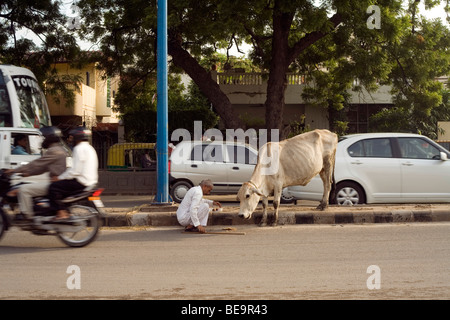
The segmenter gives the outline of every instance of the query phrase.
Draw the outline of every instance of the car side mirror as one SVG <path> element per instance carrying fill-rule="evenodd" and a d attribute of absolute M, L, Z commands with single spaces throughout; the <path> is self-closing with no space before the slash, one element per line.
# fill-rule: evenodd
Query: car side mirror
<path fill-rule="evenodd" d="M 447 154 L 444 152 L 440 152 L 440 160 L 444 161 L 448 160 Z"/>

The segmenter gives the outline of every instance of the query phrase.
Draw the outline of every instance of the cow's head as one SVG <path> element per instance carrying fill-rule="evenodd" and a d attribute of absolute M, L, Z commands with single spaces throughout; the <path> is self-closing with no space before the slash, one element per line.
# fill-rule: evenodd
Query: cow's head
<path fill-rule="evenodd" d="M 238 193 L 237 197 L 240 202 L 240 206 L 239 217 L 247 219 L 250 219 L 253 213 L 259 202 L 261 196 L 265 196 L 257 188 L 253 183 L 249 182 L 245 182 L 240 189 Z"/>

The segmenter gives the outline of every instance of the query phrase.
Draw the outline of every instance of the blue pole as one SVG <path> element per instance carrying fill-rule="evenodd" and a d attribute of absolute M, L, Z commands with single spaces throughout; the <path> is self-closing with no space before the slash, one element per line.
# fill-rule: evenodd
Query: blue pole
<path fill-rule="evenodd" d="M 167 64 L 167 0 L 157 0 L 157 142 L 156 146 L 157 160 L 157 191 L 154 203 L 161 204 L 169 203 L 168 166 L 168 87 Z"/>

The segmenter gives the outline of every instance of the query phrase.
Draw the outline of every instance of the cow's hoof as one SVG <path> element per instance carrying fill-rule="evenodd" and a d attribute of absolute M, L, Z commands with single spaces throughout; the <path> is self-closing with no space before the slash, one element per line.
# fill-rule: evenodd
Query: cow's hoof
<path fill-rule="evenodd" d="M 319 204 L 316 208 L 318 210 L 325 211 L 323 210 L 327 209 L 328 206 L 323 204 Z"/>
<path fill-rule="evenodd" d="M 261 224 L 260 222 L 258 226 L 261 227 L 266 227 L 267 225 L 267 223 L 265 222 L 261 222 Z"/>

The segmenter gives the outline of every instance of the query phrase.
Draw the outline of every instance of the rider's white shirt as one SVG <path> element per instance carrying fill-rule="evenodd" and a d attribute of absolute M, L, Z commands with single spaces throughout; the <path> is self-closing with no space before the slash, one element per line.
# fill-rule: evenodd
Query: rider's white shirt
<path fill-rule="evenodd" d="M 59 176 L 59 180 L 68 179 L 76 179 L 78 182 L 87 187 L 90 187 L 98 183 L 98 159 L 97 154 L 94 148 L 86 141 L 82 141 L 75 146 L 73 150 L 72 159 L 72 167 L 67 169 L 66 171 Z"/>

